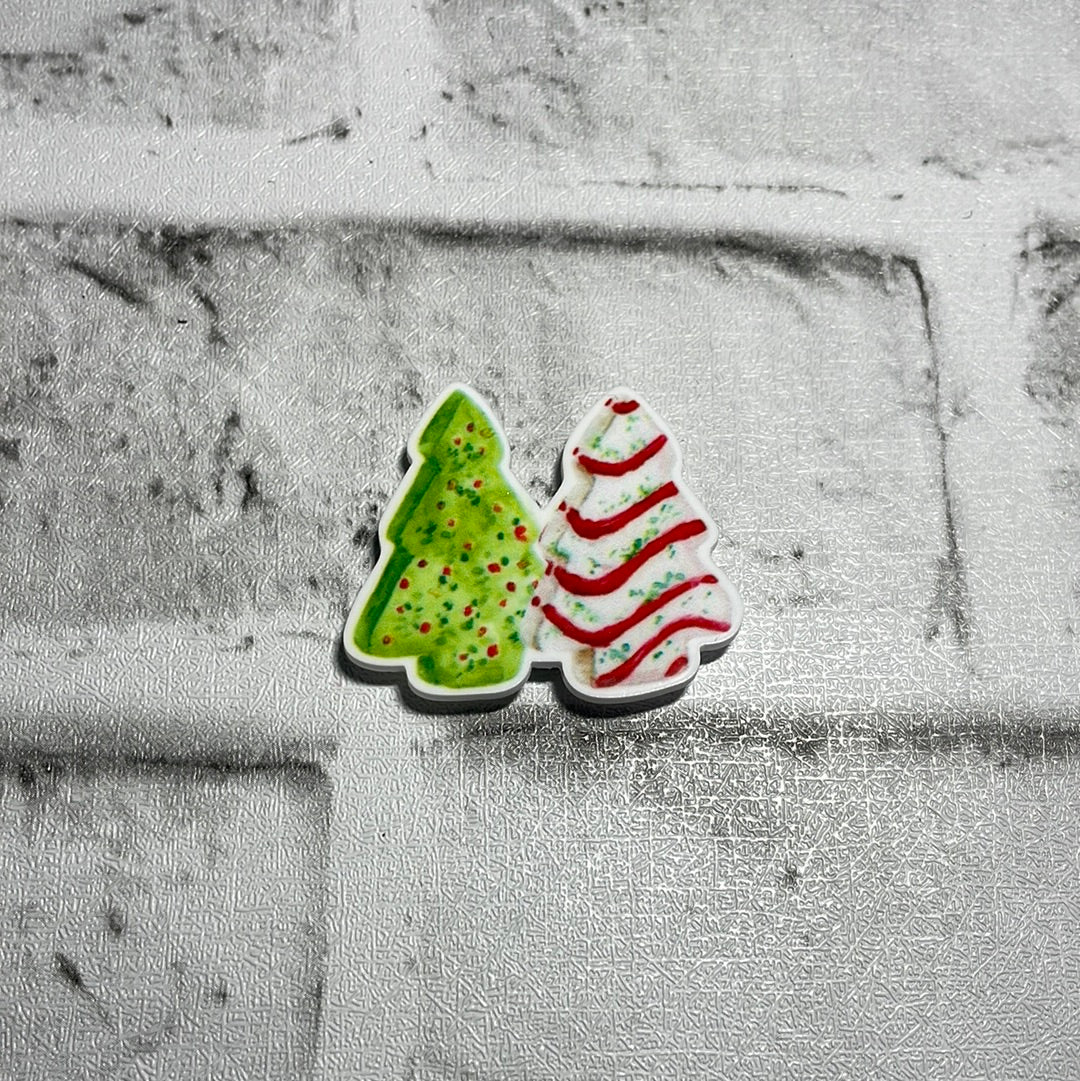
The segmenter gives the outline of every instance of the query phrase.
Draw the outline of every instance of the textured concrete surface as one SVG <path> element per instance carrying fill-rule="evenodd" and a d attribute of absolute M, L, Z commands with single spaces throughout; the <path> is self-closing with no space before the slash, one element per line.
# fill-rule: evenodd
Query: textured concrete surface
<path fill-rule="evenodd" d="M 409 136 L 427 143 L 435 174 L 496 175 L 503 169 L 662 183 L 711 183 L 717 156 L 746 161 L 785 159 L 842 165 L 906 165 L 963 174 L 1073 160 L 1080 105 L 1072 75 L 1080 58 L 1080 39 L 1069 3 L 1031 6 L 1011 0 L 978 3 L 832 2 L 802 13 L 783 3 L 695 5 L 653 0 L 516 0 L 510 4 L 460 0 L 420 5 L 404 20 L 405 7 L 338 0 L 136 4 L 55 0 L 35 8 L 33 20 L 16 5 L 0 11 L 0 123 L 21 128 L 52 119 L 158 128 L 205 126 L 265 128 L 295 137 L 313 132 L 378 142 L 407 100 L 417 107 Z"/>
<path fill-rule="evenodd" d="M 697 693 L 728 711 L 796 713 L 862 708 L 908 711 L 955 699 L 963 658 L 958 646 L 930 357 L 917 283 L 905 266 L 867 257 L 764 253 L 713 245 L 625 248 L 589 244 L 522 243 L 321 230 L 213 235 L 11 228 L 0 300 L 14 329 L 5 342 L 1 536 L 14 558 L 0 563 L 9 618 L 8 655 L 28 649 L 20 630 L 48 636 L 103 624 L 174 620 L 215 631 L 239 653 L 260 643 L 258 624 L 331 642 L 371 559 L 377 518 L 400 479 L 400 450 L 424 403 L 452 379 L 474 384 L 499 410 L 513 447 L 514 470 L 536 500 L 548 499 L 568 428 L 611 384 L 627 383 L 645 394 L 684 442 L 687 481 L 720 523 L 717 560 L 741 589 L 748 615 L 736 650 L 700 676 Z"/>
<path fill-rule="evenodd" d="M 872 1077 L 900 1081 L 932 1077 L 1069 1078 L 1080 1060 L 1080 1019 L 1073 1005 L 1080 980 L 1080 909 L 1073 884 L 1078 870 L 1077 742 L 1004 731 L 911 732 L 902 742 L 852 736 L 824 723 L 804 733 L 783 724 L 743 732 L 673 720 L 669 729 L 636 736 L 587 736 L 562 729 L 492 734 L 444 731 L 417 738 L 410 774 L 426 798 L 422 815 L 431 837 L 411 915 L 420 1003 L 413 1077 L 445 1079 L 751 1079 Z"/>
<path fill-rule="evenodd" d="M 653 0 L 523 0 L 508 4 L 471 0 L 428 4 L 435 38 L 441 105 L 431 109 L 430 134 L 457 136 L 448 166 L 482 146 L 487 163 L 516 160 L 538 168 L 605 175 L 621 170 L 653 183 L 709 182 L 717 153 L 743 160 L 804 159 L 843 165 L 904 164 L 965 173 L 1072 158 L 1080 102 L 1071 73 L 1080 55 L 1080 38 L 1068 4 L 1053 4 L 1034 19 L 1028 6 L 1010 1 L 973 4 L 906 2 L 830 3 L 799 12 L 783 3 L 693 5 Z"/>
<path fill-rule="evenodd" d="M 7 762 L 0 780 L 0 1072 L 8 1078 L 60 1081 L 76 1078 L 297 1078 L 310 1075 L 325 979 L 326 905 L 325 887 L 330 795 L 326 781 L 312 770 L 240 771 L 132 763 L 82 764 L 39 758 Z"/>

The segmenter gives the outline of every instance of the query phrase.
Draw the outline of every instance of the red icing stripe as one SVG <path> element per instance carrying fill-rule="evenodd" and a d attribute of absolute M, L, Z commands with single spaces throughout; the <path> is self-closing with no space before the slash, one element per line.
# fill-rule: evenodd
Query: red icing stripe
<path fill-rule="evenodd" d="M 639 405 L 638 401 L 634 400 L 628 400 L 613 403 L 610 407 L 614 413 L 622 415 L 631 413 L 638 409 Z"/>
<path fill-rule="evenodd" d="M 576 534 L 586 539 L 594 540 L 615 532 L 626 525 L 657 504 L 678 494 L 678 487 L 673 481 L 669 481 L 638 502 L 618 513 L 603 519 L 585 519 L 574 507 L 565 513 L 566 520 Z"/>
<path fill-rule="evenodd" d="M 629 458 L 615 462 L 607 462 L 584 455 L 578 455 L 578 462 L 582 468 L 593 475 L 612 476 L 621 476 L 634 471 L 660 451 L 667 441 L 667 435 L 660 434 L 650 443 Z"/>
<path fill-rule="evenodd" d="M 646 544 L 632 557 L 620 566 L 597 578 L 588 578 L 571 573 L 562 565 L 555 566 L 553 573 L 560 586 L 571 593 L 586 596 L 597 596 L 611 592 L 625 583 L 640 567 L 670 544 L 704 533 L 707 527 L 701 519 L 692 519 L 678 524 Z"/>
<path fill-rule="evenodd" d="M 710 574 L 685 581 L 670 588 L 651 601 L 642 604 L 628 617 L 595 630 L 580 628 L 557 610 L 553 604 L 544 605 L 542 610 L 546 618 L 568 638 L 591 647 L 607 647 L 631 628 L 681 595 L 702 584 L 717 584 L 717 578 Z"/>
<path fill-rule="evenodd" d="M 617 685 L 629 677 L 649 654 L 664 640 L 682 630 L 692 628 L 717 631 L 722 633 L 731 629 L 728 622 L 708 619 L 701 617 L 686 617 L 669 624 L 636 650 L 634 654 L 616 668 L 595 679 L 595 687 L 606 688 Z"/>

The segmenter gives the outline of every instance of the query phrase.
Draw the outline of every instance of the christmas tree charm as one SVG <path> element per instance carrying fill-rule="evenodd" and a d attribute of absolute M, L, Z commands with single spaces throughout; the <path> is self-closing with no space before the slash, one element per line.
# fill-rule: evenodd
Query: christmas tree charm
<path fill-rule="evenodd" d="M 703 650 L 720 649 L 737 634 L 742 607 L 735 589 L 712 563 L 710 553 L 717 537 L 716 527 L 696 499 L 681 487 L 681 458 L 671 434 L 633 392 L 620 388 L 589 414 L 571 437 L 563 454 L 563 482 L 547 513 L 539 544 L 547 561 L 546 572 L 531 603 L 531 635 L 540 663 L 558 663 L 572 692 L 591 702 L 636 702 L 682 688 L 695 676 Z"/>
<path fill-rule="evenodd" d="M 434 700 L 484 699 L 510 695 L 528 676 L 529 653 L 521 627 L 543 567 L 537 548 L 537 507 L 508 472 L 506 438 L 483 399 L 467 388 L 451 385 L 430 410 L 409 441 L 410 468 L 380 524 L 380 560 L 356 600 L 343 633 L 347 655 L 364 668 L 404 670 L 414 691 Z"/>

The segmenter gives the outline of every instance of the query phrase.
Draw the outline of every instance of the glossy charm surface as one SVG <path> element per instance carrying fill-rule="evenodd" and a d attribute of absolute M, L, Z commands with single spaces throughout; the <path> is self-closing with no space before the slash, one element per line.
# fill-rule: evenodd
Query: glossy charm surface
<path fill-rule="evenodd" d="M 507 441 L 488 404 L 471 389 L 457 385 L 449 387 L 424 417 L 409 443 L 410 468 L 380 523 L 380 559 L 355 602 L 345 628 L 344 645 L 349 658 L 365 668 L 404 670 L 413 690 L 430 699 L 487 699 L 512 694 L 528 676 L 529 652 L 521 627 L 544 565 L 535 546 L 539 530 L 536 505 L 509 472 Z"/>
<path fill-rule="evenodd" d="M 735 638 L 742 614 L 738 594 L 713 562 L 710 554 L 718 535 L 713 521 L 681 481 L 681 455 L 671 434 L 635 392 L 620 387 L 592 410 L 568 441 L 563 457 L 563 481 L 548 510 L 540 541 L 547 569 L 532 603 L 533 641 L 541 663 L 559 664 L 568 687 L 584 700 L 637 702 L 678 690 L 691 680 L 699 667 L 702 650 L 718 650 Z"/>

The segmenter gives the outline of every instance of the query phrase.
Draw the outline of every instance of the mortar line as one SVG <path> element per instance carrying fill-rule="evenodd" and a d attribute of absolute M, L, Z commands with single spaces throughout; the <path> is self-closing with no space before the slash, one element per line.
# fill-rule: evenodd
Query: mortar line
<path fill-rule="evenodd" d="M 937 453 L 937 474 L 942 507 L 945 550 L 945 568 L 948 578 L 941 603 L 957 643 L 965 654 L 969 654 L 972 634 L 971 599 L 967 585 L 965 565 L 956 522 L 955 496 L 952 490 L 948 456 L 948 434 L 942 419 L 942 361 L 932 314 L 933 297 L 919 260 L 901 256 L 895 260 L 911 274 L 919 296 L 923 328 L 930 356 L 934 400 L 933 423 Z"/>

